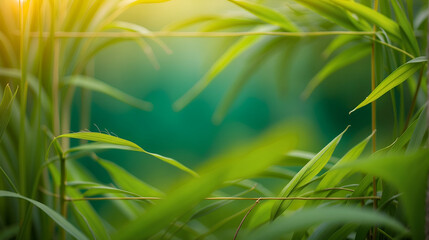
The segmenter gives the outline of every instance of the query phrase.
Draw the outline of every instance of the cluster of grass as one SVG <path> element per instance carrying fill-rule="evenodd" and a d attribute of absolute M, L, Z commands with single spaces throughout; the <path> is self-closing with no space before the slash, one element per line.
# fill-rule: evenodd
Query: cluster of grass
<path fill-rule="evenodd" d="M 67 238 L 88 239 L 190 239 L 238 237 L 254 239 L 360 239 L 425 239 L 426 194 L 429 168 L 428 140 L 427 61 L 424 51 L 427 47 L 427 3 L 409 0 L 376 1 L 320 0 L 302 0 L 288 1 L 287 8 L 273 7 L 250 1 L 228 0 L 247 14 L 221 17 L 204 16 L 167 26 L 163 32 L 151 32 L 142 26 L 127 22 L 115 21 L 118 16 L 133 5 L 160 2 L 164 0 L 93 0 L 87 1 L 65 0 L 32 0 L 22 1 L 0 0 L 0 84 L 2 93 L 0 107 L 0 238 L 37 239 Z M 92 77 L 92 57 L 108 46 L 123 41 L 135 41 L 156 66 L 156 61 L 149 40 L 168 51 L 159 36 L 240 37 L 213 65 L 204 77 L 173 105 L 179 111 L 200 94 L 210 82 L 236 58 L 246 51 L 256 49 L 243 73 L 229 91 L 212 118 L 216 122 L 222 121 L 230 106 L 255 70 L 271 57 L 281 53 L 280 72 L 284 75 L 285 66 L 293 60 L 293 51 L 297 46 L 326 37 L 333 38 L 323 54 L 329 59 L 303 92 L 303 97 L 307 97 L 333 73 L 364 58 L 371 58 L 371 79 L 362 79 L 362 84 L 372 85 L 372 92 L 350 112 L 372 105 L 372 132 L 338 160 L 332 156 L 347 128 L 317 153 L 295 152 L 297 144 L 303 140 L 303 133 L 296 126 L 284 125 L 274 127 L 251 144 L 221 154 L 194 171 L 174 159 L 146 151 L 135 143 L 109 134 L 90 132 L 70 133 L 71 105 L 77 88 L 81 89 L 82 100 L 80 129 L 88 129 L 90 92 L 96 91 L 143 110 L 151 110 L 151 104 L 131 96 Z M 137 178 L 113 162 L 99 157 L 96 153 L 106 149 L 113 149 L 142 152 L 174 166 L 189 176 L 178 180 L 169 192 L 164 192 Z M 74 160 L 91 158 L 109 173 L 112 185 L 104 185 L 87 169 Z M 377 126 L 393 120 L 395 137 L 385 148 L 376 148 Z M 395 119 L 376 119 L 376 100 L 390 94 Z M 109 201 L 109 207 L 117 212 L 116 219 L 103 218 L 95 209 L 92 201 Z M 284 189 L 275 194 L 255 179 L 274 178 L 285 181 Z M 201 32 L 177 32 L 195 23 L 203 25 Z M 360 156 L 371 140 L 373 153 L 368 156 Z M 281 93 L 284 89 L 284 78 L 279 77 L 278 88 Z M 80 139 L 80 145 L 70 145 L 70 139 Z M 296 173 L 290 166 L 300 167 Z M 280 6 L 283 1 L 273 1 Z"/>

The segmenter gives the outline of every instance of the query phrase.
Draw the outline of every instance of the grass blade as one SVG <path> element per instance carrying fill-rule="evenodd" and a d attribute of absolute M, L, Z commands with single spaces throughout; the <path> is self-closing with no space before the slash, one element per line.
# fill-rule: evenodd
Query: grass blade
<path fill-rule="evenodd" d="M 6 85 L 3 95 L 2 100 L 0 103 L 0 141 L 1 143 L 1 139 L 4 132 L 5 131 L 10 119 L 12 111 L 12 103 L 16 95 L 17 91 L 16 89 L 15 93 L 12 93 L 12 92 L 9 85 Z"/>
<path fill-rule="evenodd" d="M 31 203 L 37 207 L 44 212 L 61 227 L 65 230 L 70 234 L 75 237 L 75 238 L 84 240 L 88 238 L 75 227 L 64 218 L 52 209 L 45 205 L 39 202 L 29 198 L 23 196 L 16 193 L 0 190 L 0 197 L 9 197 L 22 199 L 27 201 Z"/>

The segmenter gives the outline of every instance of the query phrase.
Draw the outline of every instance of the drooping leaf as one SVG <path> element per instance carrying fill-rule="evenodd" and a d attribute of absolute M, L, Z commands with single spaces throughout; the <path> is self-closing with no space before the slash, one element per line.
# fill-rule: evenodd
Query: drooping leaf
<path fill-rule="evenodd" d="M 117 185 L 121 187 L 124 190 L 141 196 L 148 197 L 161 197 L 165 195 L 159 190 L 151 186 L 132 175 L 122 168 L 111 162 L 98 158 L 97 157 L 97 162 L 104 167 L 109 174 Z"/>
<path fill-rule="evenodd" d="M 341 138 L 345 132 L 348 128 L 335 138 L 326 146 L 312 159 L 297 173 L 294 177 L 282 190 L 279 196 L 282 197 L 288 197 L 295 193 L 296 189 L 308 183 L 322 170 L 325 165 L 329 160 Z M 274 203 L 271 213 L 271 220 L 273 220 L 280 216 L 290 205 L 292 201 L 286 201 L 282 200 Z"/>
<path fill-rule="evenodd" d="M 73 236 L 78 239 L 84 239 L 82 240 L 88 239 L 84 234 L 80 232 L 77 228 L 70 223 L 63 217 L 57 213 L 57 212 L 45 205 L 39 202 L 29 198 L 23 196 L 16 193 L 0 190 L 0 197 L 6 197 L 17 198 L 22 199 L 31 203 L 35 206 L 37 207 L 44 212 L 61 227 L 66 231 Z"/>
<path fill-rule="evenodd" d="M 194 176 L 198 176 L 198 174 L 192 170 L 188 168 L 179 162 L 171 158 L 166 157 L 158 154 L 149 152 L 141 148 L 141 147 L 134 143 L 124 139 L 106 134 L 101 133 L 89 132 L 77 132 L 79 133 L 75 133 L 63 134 L 56 137 L 53 141 L 54 143 L 56 139 L 63 138 L 71 138 L 92 141 L 113 144 L 127 147 L 131 148 L 129 150 L 145 153 L 161 160 L 190 174 Z"/>
<path fill-rule="evenodd" d="M 288 31 L 294 32 L 299 31 L 297 27 L 289 20 L 285 16 L 278 12 L 274 10 L 263 5 L 246 1 L 238 0 L 228 0 L 231 2 L 245 9 L 251 13 L 258 17 L 262 20 L 268 23 L 281 27 L 283 30 Z"/>
<path fill-rule="evenodd" d="M 391 3 L 393 7 L 396 17 L 396 19 L 400 27 L 403 32 L 401 35 L 405 35 L 404 38 L 405 38 L 406 46 L 410 46 L 408 48 L 410 52 L 416 56 L 418 56 L 420 53 L 418 45 L 411 22 L 408 19 L 406 14 L 399 3 L 398 4 L 397 0 L 392 0 Z"/>
<path fill-rule="evenodd" d="M 406 80 L 410 77 L 419 69 L 424 65 L 427 60 L 425 57 L 419 57 L 409 61 L 398 68 L 387 77 L 366 97 L 364 101 L 360 103 L 357 107 L 350 112 L 351 113 L 360 108 L 378 99 L 387 92 L 400 84 Z"/>
<path fill-rule="evenodd" d="M 306 229 L 317 224 L 324 223 L 352 223 L 371 226 L 376 225 L 383 225 L 396 230 L 400 235 L 407 234 L 407 229 L 402 224 L 393 218 L 381 213 L 363 208 L 338 206 L 332 207 L 325 207 L 310 209 L 304 209 L 300 211 L 297 211 L 287 216 L 281 217 L 275 221 L 249 233 L 246 239 L 256 240 L 257 239 L 276 239 L 287 234 Z"/>
<path fill-rule="evenodd" d="M 144 101 L 129 95 L 115 88 L 110 86 L 103 82 L 91 77 L 79 75 L 69 77 L 69 78 L 62 83 L 65 85 L 71 85 L 102 93 L 107 95 L 124 103 L 142 110 L 148 111 L 152 110 L 153 107 L 151 103 Z"/>
<path fill-rule="evenodd" d="M 370 45 L 366 43 L 361 43 L 363 44 L 358 44 L 348 49 L 343 51 L 336 56 L 327 63 L 317 74 L 309 83 L 304 91 L 302 96 L 305 98 L 308 98 L 315 88 L 322 83 L 323 79 L 324 80 L 333 73 L 361 59 L 370 54 L 371 50 Z"/>
<path fill-rule="evenodd" d="M 216 76 L 228 66 L 231 62 L 245 51 L 256 43 L 262 36 L 246 36 L 241 38 L 234 44 L 214 63 L 210 69 L 202 79 L 196 84 L 184 95 L 174 103 L 173 107 L 176 111 L 180 111 L 182 109 L 186 106 L 206 88 Z"/>
<path fill-rule="evenodd" d="M 343 0 L 330 0 L 335 4 L 357 15 L 378 26 L 382 28 L 387 32 L 391 34 L 399 40 L 401 35 L 400 30 L 399 26 L 396 22 L 380 13 L 371 8 L 361 4 L 353 1 Z"/>

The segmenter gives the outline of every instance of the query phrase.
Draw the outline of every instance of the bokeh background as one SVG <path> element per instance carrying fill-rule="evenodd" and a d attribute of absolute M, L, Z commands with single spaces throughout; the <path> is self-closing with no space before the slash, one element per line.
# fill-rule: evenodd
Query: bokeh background
<path fill-rule="evenodd" d="M 300 96 L 304 88 L 309 81 L 326 62 L 321 53 L 333 37 L 323 37 L 315 39 L 303 39 L 297 50 L 290 56 L 291 60 L 282 78 L 288 89 L 281 97 L 276 88 L 276 75 L 279 58 L 275 56 L 264 64 L 246 86 L 234 103 L 224 121 L 218 125 L 213 124 L 212 117 L 216 107 L 248 61 L 249 53 L 245 53 L 237 59 L 220 74 L 207 89 L 182 111 L 178 112 L 173 111 L 172 104 L 198 81 L 216 60 L 236 38 L 163 38 L 173 53 L 168 55 L 156 45 L 152 45 L 160 65 L 159 70 L 154 67 L 135 42 L 126 42 L 108 48 L 96 57 L 94 67 L 96 77 L 134 96 L 154 103 L 154 111 L 144 112 L 97 93 L 92 93 L 90 131 L 108 131 L 138 144 L 146 150 L 174 158 L 188 166 L 196 168 L 209 159 L 236 146 L 244 144 L 279 122 L 292 121 L 303 123 L 306 127 L 306 141 L 300 144 L 301 150 L 317 152 L 350 124 L 351 126 L 334 155 L 341 157 L 345 150 L 356 144 L 371 133 L 370 120 L 370 106 L 349 115 L 349 111 L 355 107 L 370 91 L 370 60 L 367 58 L 332 75 L 306 100 L 302 100 Z M 165 3 L 140 5 L 131 9 L 121 16 L 121 20 L 140 24 L 153 31 L 158 31 L 169 24 L 182 20 L 206 14 L 219 15 L 244 11 L 226 1 L 200 0 L 173 0 Z M 102 157 L 114 161 L 135 175 L 161 189 L 167 189 L 182 173 L 162 162 L 144 154 L 116 150 L 100 153 Z M 385 97 L 378 105 L 380 118 L 392 118 L 389 99 Z M 80 97 L 75 97 L 73 131 L 81 130 L 78 126 L 80 106 Z M 93 162 L 84 162 L 91 171 L 97 171 L 100 179 L 107 178 L 107 174 Z M 388 131 L 385 138 L 379 138 L 378 146 L 382 147 L 393 137 Z M 379 133 L 392 126 L 382 125 Z M 187 31 L 195 31 L 199 28 L 191 28 Z"/>

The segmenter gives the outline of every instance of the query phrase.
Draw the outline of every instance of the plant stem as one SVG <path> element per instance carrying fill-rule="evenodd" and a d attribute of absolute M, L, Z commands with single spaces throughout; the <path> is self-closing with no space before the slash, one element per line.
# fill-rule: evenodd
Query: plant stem
<path fill-rule="evenodd" d="M 259 198 L 251 207 L 247 212 L 241 221 L 235 233 L 233 240 L 235 240 L 236 239 L 241 228 L 245 220 L 250 213 L 256 206 L 260 201 L 261 199 Z"/>
<path fill-rule="evenodd" d="M 250 201 L 263 200 L 366 200 L 375 199 L 379 201 L 380 197 L 368 196 L 361 197 L 258 197 L 252 197 L 248 198 L 242 197 L 212 197 L 206 198 L 203 200 L 252 200 Z M 89 201 L 110 200 L 162 200 L 165 198 L 155 197 L 92 197 L 88 198 L 66 198 L 65 201 Z"/>
<path fill-rule="evenodd" d="M 305 32 L 235 32 L 175 32 L 161 31 L 159 32 L 144 33 L 136 32 L 56 32 L 55 35 L 56 38 L 119 38 L 117 37 L 126 38 L 155 37 L 224 37 L 238 37 L 242 36 L 265 35 L 278 36 L 301 37 L 323 36 L 342 35 L 374 36 L 377 32 L 351 31 L 327 31 Z M 40 37 L 40 33 L 30 33 L 30 37 Z M 47 37 L 49 33 L 43 33 L 42 36 Z"/>
<path fill-rule="evenodd" d="M 66 217 L 66 206 L 67 202 L 66 197 L 66 160 L 63 154 L 60 154 L 60 210 L 61 214 L 65 219 Z M 61 231 L 61 239 L 65 239 L 65 231 L 63 228 Z"/>
<path fill-rule="evenodd" d="M 371 61 L 371 91 L 375 91 L 374 90 L 376 86 L 375 65 L 375 43 L 376 35 L 373 35 L 372 37 L 374 41 L 372 42 Z M 376 100 L 371 103 L 372 132 L 376 131 Z M 372 182 L 373 188 L 373 196 L 376 197 L 377 195 L 377 180 L 375 176 L 373 176 L 373 184 Z M 376 134 L 375 132 L 372 136 L 372 152 L 374 153 L 376 150 Z M 378 228 L 374 227 L 372 237 L 375 240 L 377 237 L 377 229 Z M 378 0 L 374 0 L 374 5 L 373 7 L 376 12 L 378 9 Z M 377 207 L 377 202 L 375 198 L 373 201 L 373 208 L 376 209 Z M 374 23 L 373 27 L 373 31 L 375 34 L 376 30 L 376 26 Z"/>

